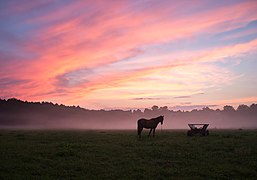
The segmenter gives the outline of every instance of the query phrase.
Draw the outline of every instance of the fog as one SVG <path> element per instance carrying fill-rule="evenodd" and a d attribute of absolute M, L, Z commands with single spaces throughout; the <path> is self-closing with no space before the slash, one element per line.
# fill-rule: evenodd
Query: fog
<path fill-rule="evenodd" d="M 162 107 L 154 106 L 150 109 L 129 111 L 119 110 L 89 110 L 73 106 L 67 106 L 49 103 L 48 102 L 36 103 L 25 102 L 15 99 L 11 99 L 7 100 L 0 100 L 0 128 L 10 128 L 33 129 L 137 129 L 137 120 L 141 118 L 149 119 L 160 115 L 164 115 L 164 122 L 162 126 L 162 129 L 189 129 L 188 124 L 191 123 L 209 123 L 209 128 L 224 129 L 230 128 L 235 129 L 241 128 L 244 129 L 250 129 L 257 128 L 257 106 L 255 103 L 249 107 L 245 105 L 239 106 L 236 110 L 231 106 L 225 106 L 223 110 L 213 110 L 208 108 L 204 108 L 201 110 L 197 110 L 182 112 L 184 111 L 174 111 L 170 110 L 166 107 Z M 161 128 L 159 124 L 158 130 Z"/>

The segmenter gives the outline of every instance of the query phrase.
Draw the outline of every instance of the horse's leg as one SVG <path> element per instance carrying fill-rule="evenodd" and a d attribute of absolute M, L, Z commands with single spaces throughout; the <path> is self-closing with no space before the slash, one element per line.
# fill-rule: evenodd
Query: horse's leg
<path fill-rule="evenodd" d="M 153 138 L 155 135 L 155 127 L 153 130 Z"/>
<path fill-rule="evenodd" d="M 143 129 L 142 127 L 138 126 L 138 135 L 140 139 L 141 137 L 141 133 Z"/>
<path fill-rule="evenodd" d="M 138 136 L 140 136 L 140 126 L 138 121 L 137 132 Z"/>
<path fill-rule="evenodd" d="M 152 127 L 149 132 L 148 136 L 149 138 L 152 131 Z"/>
<path fill-rule="evenodd" d="M 144 127 L 140 128 L 140 131 L 139 138 L 141 138 L 141 135 L 143 128 Z"/>

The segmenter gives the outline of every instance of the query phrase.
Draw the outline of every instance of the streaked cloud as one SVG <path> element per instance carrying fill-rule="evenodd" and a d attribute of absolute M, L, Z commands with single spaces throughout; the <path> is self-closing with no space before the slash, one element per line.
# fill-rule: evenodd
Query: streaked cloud
<path fill-rule="evenodd" d="M 169 108 L 176 111 L 179 110 L 190 111 L 196 109 L 194 110 L 198 110 L 208 107 L 214 109 L 216 109 L 220 106 L 218 105 L 206 104 L 208 105 L 183 105 L 173 106 Z"/>
<path fill-rule="evenodd" d="M 150 98 L 144 97 L 146 98 L 135 98 L 132 100 L 160 100 L 162 98 Z"/>
<path fill-rule="evenodd" d="M 177 99 L 181 99 L 179 98 L 183 99 L 186 98 L 184 99 L 191 98 L 191 96 L 177 96 L 173 98 Z"/>
<path fill-rule="evenodd" d="M 50 100 L 66 104 L 78 104 L 82 106 L 95 108 L 116 107 L 135 107 L 152 106 L 148 103 L 155 103 L 161 106 L 173 101 L 174 105 L 179 105 L 186 98 L 190 98 L 191 104 L 211 104 L 219 99 L 219 95 L 215 93 L 217 89 L 228 89 L 234 84 L 238 84 L 243 73 L 247 79 L 247 68 L 240 71 L 235 71 L 235 66 L 240 68 L 257 49 L 256 15 L 257 5 L 256 1 L 234 1 L 230 2 L 198 1 L 194 2 L 148 1 L 49 1 L 6 1 L 0 2 L 0 20 L 1 26 L 0 35 L 2 40 L 0 44 L 0 78 L 3 84 L 0 88 L 3 97 L 10 97 L 14 96 L 26 100 Z M 250 96 L 249 92 L 245 92 L 245 97 Z M 233 98 L 237 98 L 236 92 Z M 227 63 L 224 67 L 222 63 Z"/>

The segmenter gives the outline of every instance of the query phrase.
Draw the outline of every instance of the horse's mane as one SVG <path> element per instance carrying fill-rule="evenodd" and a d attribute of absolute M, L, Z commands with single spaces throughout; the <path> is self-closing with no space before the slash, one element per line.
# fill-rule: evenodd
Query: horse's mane
<path fill-rule="evenodd" d="M 158 120 L 162 117 L 164 116 L 157 116 L 159 117 L 152 118 L 149 120 L 154 120 L 152 121 Z"/>

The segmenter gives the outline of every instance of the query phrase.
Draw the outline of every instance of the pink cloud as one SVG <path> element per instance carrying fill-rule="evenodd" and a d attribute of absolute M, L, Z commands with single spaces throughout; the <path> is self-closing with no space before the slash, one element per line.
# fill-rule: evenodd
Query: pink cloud
<path fill-rule="evenodd" d="M 27 83 L 22 84 L 14 84 L 9 91 L 13 94 L 17 92 L 17 88 L 21 90 L 15 95 L 29 99 L 38 99 L 42 100 L 52 96 L 63 96 L 63 92 L 67 93 L 68 99 L 77 99 L 91 93 L 91 92 L 122 84 L 149 75 L 182 66 L 187 66 L 195 63 L 212 62 L 224 59 L 224 57 L 235 56 L 256 50 L 257 41 L 253 40 L 247 43 L 204 50 L 200 50 L 185 58 L 177 59 L 171 62 L 164 62 L 159 64 L 147 65 L 140 67 L 131 67 L 130 71 L 120 71 L 110 68 L 108 72 L 100 73 L 85 83 L 81 83 L 79 87 L 59 87 L 56 83 L 56 78 L 68 73 L 77 71 L 84 68 L 95 69 L 100 69 L 104 66 L 110 66 L 114 63 L 130 57 L 135 57 L 146 52 L 139 50 L 143 47 L 166 42 L 174 42 L 179 39 L 185 39 L 205 33 L 213 34 L 240 27 L 257 18 L 256 12 L 257 4 L 253 1 L 247 1 L 232 5 L 213 9 L 209 9 L 201 12 L 179 17 L 172 16 L 172 12 L 176 13 L 181 5 L 180 3 L 170 6 L 161 6 L 149 8 L 144 11 L 135 11 L 131 10 L 138 4 L 132 5 L 123 3 L 90 2 L 76 1 L 70 5 L 65 6 L 41 16 L 32 17 L 31 19 L 27 19 L 26 24 L 38 24 L 42 23 L 46 25 L 41 28 L 37 28 L 33 29 L 32 38 L 27 40 L 25 45 L 23 44 L 21 48 L 27 53 L 31 52 L 37 55 L 34 59 L 27 61 L 18 61 L 13 64 L 6 65 L 0 73 L 1 77 L 26 80 Z M 22 5 L 24 6 L 14 8 L 14 12 L 23 13 L 39 5 Z M 78 15 L 71 16 L 72 13 L 78 11 Z M 89 7 L 89 13 L 83 9 Z M 8 91 L 4 90 L 4 94 L 8 96 Z M 198 2 L 200 6 L 202 2 Z"/>

